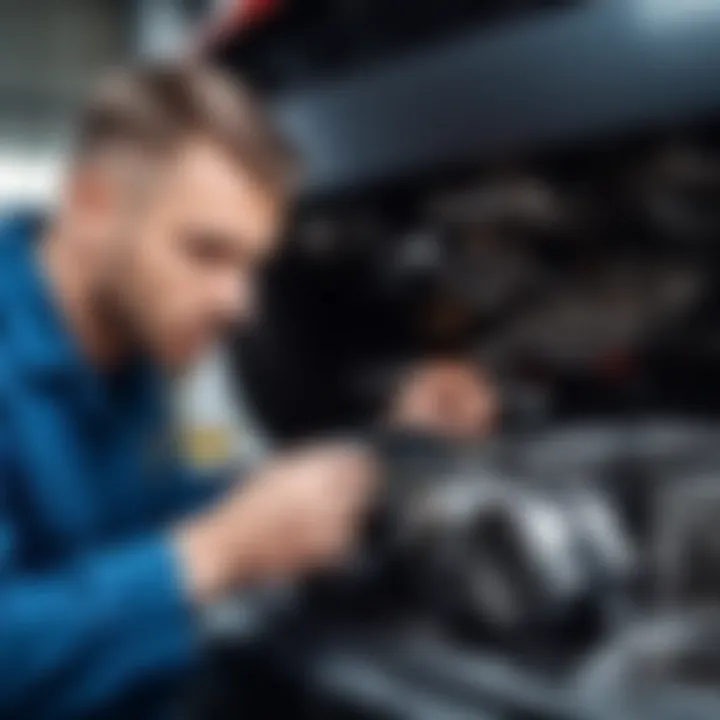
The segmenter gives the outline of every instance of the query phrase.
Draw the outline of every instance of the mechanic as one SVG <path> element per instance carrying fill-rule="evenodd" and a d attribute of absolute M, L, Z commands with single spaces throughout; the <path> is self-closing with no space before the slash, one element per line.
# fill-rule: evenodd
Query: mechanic
<path fill-rule="evenodd" d="M 384 422 L 393 428 L 406 430 L 449 440 L 464 442 L 480 442 L 492 436 L 497 429 L 500 413 L 499 395 L 489 375 L 469 359 L 461 357 L 439 357 L 425 359 L 412 363 L 401 372 L 385 414 Z"/>
<path fill-rule="evenodd" d="M 164 381 L 195 358 L 231 324 L 249 316 L 254 279 L 276 248 L 293 190 L 292 156 L 248 92 L 214 70 L 195 63 L 135 68 L 106 80 L 90 100 L 83 117 L 63 198 L 49 221 L 29 216 L 7 219 L 0 228 L 0 524 L 0 717 L 172 717 L 182 684 L 202 663 L 204 609 L 238 587 L 297 575 L 339 559 L 352 543 L 375 477 L 372 459 L 362 448 L 335 444 L 305 448 L 269 462 L 245 483 L 212 484 L 192 477 L 174 450 L 165 399 Z"/>

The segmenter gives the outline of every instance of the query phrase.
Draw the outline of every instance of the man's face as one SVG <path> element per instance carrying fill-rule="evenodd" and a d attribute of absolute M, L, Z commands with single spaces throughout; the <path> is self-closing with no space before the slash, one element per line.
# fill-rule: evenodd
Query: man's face
<path fill-rule="evenodd" d="M 115 218 L 100 247 L 95 295 L 98 302 L 126 336 L 168 367 L 182 367 L 196 358 L 232 324 L 246 319 L 252 313 L 255 278 L 273 249 L 280 229 L 282 210 L 279 203 L 232 159 L 211 143 L 199 140 L 187 143 L 173 160 L 146 180 L 147 188 L 118 189 L 121 198 L 114 204 Z"/>

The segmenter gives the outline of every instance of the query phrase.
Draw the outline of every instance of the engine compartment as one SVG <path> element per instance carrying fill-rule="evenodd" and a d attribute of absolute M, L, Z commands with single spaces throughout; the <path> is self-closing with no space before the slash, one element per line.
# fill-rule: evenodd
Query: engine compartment
<path fill-rule="evenodd" d="M 419 436 L 377 434 L 368 438 L 383 459 L 385 490 L 366 529 L 365 540 L 353 562 L 283 593 L 256 597 L 252 638 L 260 631 L 262 653 L 252 662 L 290 692 L 300 718 L 418 718 L 459 717 L 577 719 L 712 718 L 720 708 L 717 647 L 719 546 L 714 538 L 720 511 L 719 460 L 716 423 L 647 422 L 571 425 L 521 436 L 505 437 L 481 449 L 447 445 Z M 251 716 L 266 717 L 253 706 Z"/>
<path fill-rule="evenodd" d="M 720 394 L 716 374 L 717 294 L 720 166 L 716 132 L 679 130 L 673 133 L 516 162 L 510 161 L 458 177 L 432 177 L 302 207 L 282 258 L 270 271 L 263 294 L 264 320 L 236 345 L 251 400 L 278 436 L 293 437 L 371 422 L 395 368 L 411 357 L 456 353 L 468 354 L 494 375 L 505 390 L 508 419 L 520 415 L 528 387 L 542 395 L 547 421 L 644 412 L 711 417 L 720 410 Z"/>
<path fill-rule="evenodd" d="M 244 390 L 280 444 L 340 430 L 370 434 L 397 374 L 411 358 L 460 353 L 487 370 L 500 389 L 504 420 L 496 439 L 472 448 L 440 447 L 428 438 L 396 442 L 381 437 L 386 476 L 381 523 L 371 526 L 361 561 L 302 590 L 278 647 L 278 657 L 295 656 L 312 678 L 294 684 L 310 689 L 308 717 L 441 717 L 440 712 L 479 717 L 588 718 L 711 718 L 720 710 L 718 660 L 709 641 L 717 631 L 720 494 L 720 386 L 717 375 L 718 255 L 716 132 L 698 125 L 629 141 L 501 165 L 501 170 L 438 176 L 307 203 L 301 209 L 285 254 L 267 276 L 262 323 L 237 341 L 235 360 Z"/>
<path fill-rule="evenodd" d="M 266 273 L 259 322 L 233 339 L 232 353 L 238 384 L 278 446 L 338 431 L 356 433 L 378 445 L 385 464 L 386 488 L 355 562 L 274 602 L 258 601 L 274 630 L 263 638 L 262 662 L 293 699 L 293 712 L 309 718 L 625 720 L 707 718 L 720 716 L 719 628 L 720 392 L 718 328 L 720 324 L 720 151 L 717 25 L 685 17 L 664 25 L 653 3 L 598 1 L 585 3 L 512 3 L 505 16 L 449 2 L 447 25 L 422 21 L 443 11 L 437 4 L 375 45 L 346 41 L 340 8 L 315 16 L 334 29 L 336 43 L 298 41 L 306 62 L 292 63 L 296 46 L 279 61 L 267 34 L 305 30 L 273 24 L 222 52 L 222 59 L 272 89 L 275 112 L 308 156 L 310 179 L 281 256 Z M 496 438 L 473 447 L 447 447 L 425 438 L 387 438 L 377 422 L 404 368 L 419 357 L 467 357 L 487 374 L 498 389 L 504 416 Z M 358 3 L 354 8 L 380 32 L 399 4 Z"/>

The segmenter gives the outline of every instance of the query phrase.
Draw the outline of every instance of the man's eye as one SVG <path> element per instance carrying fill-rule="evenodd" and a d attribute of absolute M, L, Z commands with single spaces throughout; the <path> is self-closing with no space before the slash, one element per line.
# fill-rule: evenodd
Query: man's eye
<path fill-rule="evenodd" d="M 219 263 L 225 261 L 228 257 L 225 243 L 218 239 L 211 236 L 198 235 L 189 237 L 186 243 L 186 248 L 191 256 L 195 259 L 204 263 Z"/>

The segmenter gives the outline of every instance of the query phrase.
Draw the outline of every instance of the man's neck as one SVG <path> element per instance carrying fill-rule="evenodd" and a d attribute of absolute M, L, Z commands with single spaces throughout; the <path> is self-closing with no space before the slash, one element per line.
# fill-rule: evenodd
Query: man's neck
<path fill-rule="evenodd" d="M 44 237 L 39 249 L 39 259 L 58 307 L 83 352 L 94 365 L 106 369 L 117 366 L 126 355 L 126 349 L 120 338 L 103 321 L 94 305 L 89 279 L 86 272 L 86 267 L 81 258 L 76 257 L 76 252 L 71 243 L 65 242 L 61 233 L 53 229 Z"/>

